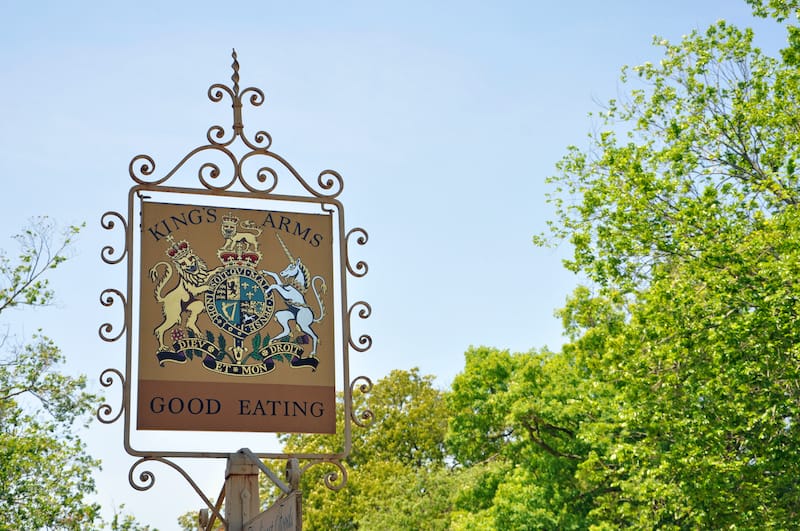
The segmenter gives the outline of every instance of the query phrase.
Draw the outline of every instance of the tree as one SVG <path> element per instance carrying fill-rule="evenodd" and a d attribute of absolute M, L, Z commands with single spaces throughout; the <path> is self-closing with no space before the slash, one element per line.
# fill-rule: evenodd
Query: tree
<path fill-rule="evenodd" d="M 26 342 L 20 342 L 7 329 L 0 345 L 0 515 L 0 529 L 51 529 L 82 530 L 102 526 L 98 505 L 89 501 L 86 497 L 95 490 L 92 472 L 100 465 L 86 451 L 74 428 L 76 422 L 87 422 L 98 399 L 86 391 L 86 376 L 69 376 L 58 371 L 65 357 L 58 347 L 39 330 Z M 15 260 L 0 252 L 0 313 L 47 305 L 53 301 L 54 295 L 46 275 L 65 261 L 79 227 L 70 227 L 59 235 L 54 223 L 46 218 L 37 218 L 16 239 L 21 248 Z M 140 529 L 129 517 L 122 520 L 116 515 L 111 528 Z"/>
<path fill-rule="evenodd" d="M 374 414 L 374 421 L 365 428 L 354 427 L 352 451 L 345 463 L 348 469 L 348 484 L 342 491 L 334 492 L 325 486 L 312 468 L 304 474 L 301 484 L 304 498 L 304 526 L 308 529 L 447 529 L 456 477 L 445 465 L 444 437 L 447 421 L 446 403 L 443 392 L 434 388 L 432 376 L 421 376 L 416 368 L 409 371 L 394 370 L 375 384 L 370 394 L 366 396 L 368 406 Z M 337 435 L 283 435 L 282 439 L 285 452 L 326 453 L 342 451 L 341 426 Z M 365 404 L 360 397 L 355 405 L 359 412 Z"/>
<path fill-rule="evenodd" d="M 370 400 L 377 418 L 369 430 L 356 430 L 347 491 L 332 494 L 307 474 L 303 486 L 311 529 L 678 529 L 793 529 L 800 515 L 800 354 L 800 184 L 797 171 L 800 154 L 800 30 L 787 23 L 788 43 L 779 58 L 768 57 L 753 46 L 753 33 L 721 22 L 673 43 L 656 38 L 664 58 L 622 72 L 627 96 L 608 103 L 587 149 L 569 148 L 552 179 L 555 214 L 549 235 L 534 238 L 541 245 L 569 241 L 575 251 L 565 266 L 586 278 L 559 312 L 569 341 L 557 352 L 512 353 L 492 348 L 469 349 L 465 366 L 447 393 L 436 391 L 415 373 L 395 372 L 377 384 Z M 795 0 L 749 0 L 756 14 L 786 21 L 800 10 Z M 310 452 L 341 450 L 341 438 L 286 436 L 287 450 Z M 435 419 L 448 418 L 445 431 Z"/>
<path fill-rule="evenodd" d="M 84 529 L 98 518 L 99 507 L 84 498 L 95 488 L 90 472 L 99 464 L 86 454 L 84 446 L 72 430 L 73 423 L 91 409 L 95 397 L 85 392 L 85 377 L 74 377 L 61 374 L 56 370 L 64 357 L 54 343 L 39 332 L 26 344 L 17 344 L 8 333 L 2 343 L 4 352 L 0 366 L 0 510 L 7 529 L 58 527 L 66 529 Z M 53 294 L 45 274 L 65 261 L 68 247 L 79 229 L 73 226 L 56 240 L 53 223 L 43 218 L 32 222 L 29 228 L 16 237 L 20 245 L 20 252 L 16 260 L 0 254 L 0 311 L 47 305 L 53 300 Z"/>
<path fill-rule="evenodd" d="M 565 361 L 565 357 L 546 351 L 515 354 L 483 347 L 470 349 L 466 354 L 466 368 L 454 379 L 448 401 L 450 415 L 447 448 L 470 481 L 464 481 L 453 518 L 453 529 L 585 529 L 585 519 L 591 497 L 580 491 L 575 475 L 579 463 L 586 459 L 588 448 L 577 436 L 585 411 L 573 394 L 582 377 Z"/>
<path fill-rule="evenodd" d="M 594 529 L 641 528 L 680 529 L 713 528 L 792 528 L 800 513 L 800 491 L 792 479 L 800 473 L 798 418 L 800 411 L 800 330 L 798 326 L 800 189 L 798 184 L 800 79 L 798 30 L 790 26 L 788 45 L 779 58 L 767 57 L 752 45 L 752 32 L 720 22 L 675 44 L 656 38 L 664 53 L 663 60 L 623 71 L 623 82 L 632 88 L 627 99 L 611 101 L 600 115 L 601 124 L 588 149 L 570 148 L 553 178 L 556 215 L 551 224 L 552 241 L 569 240 L 575 250 L 566 267 L 585 276 L 592 285 L 577 289 L 561 313 L 571 341 L 555 357 L 576 376 L 570 400 L 547 398 L 554 415 L 572 421 L 574 439 L 579 442 L 574 477 L 580 500 L 587 500 L 586 524 Z M 759 13 L 785 17 L 797 11 L 797 2 L 751 2 Z M 543 397 L 545 389 L 533 379 L 531 392 Z"/>

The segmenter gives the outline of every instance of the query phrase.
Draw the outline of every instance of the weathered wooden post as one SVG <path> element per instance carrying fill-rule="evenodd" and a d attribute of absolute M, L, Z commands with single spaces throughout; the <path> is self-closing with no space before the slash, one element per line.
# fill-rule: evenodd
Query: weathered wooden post
<path fill-rule="evenodd" d="M 259 513 L 259 490 L 258 483 L 259 469 L 244 453 L 233 453 L 228 457 L 225 475 L 225 514 L 228 525 L 228 531 L 245 531 L 245 525 Z"/>

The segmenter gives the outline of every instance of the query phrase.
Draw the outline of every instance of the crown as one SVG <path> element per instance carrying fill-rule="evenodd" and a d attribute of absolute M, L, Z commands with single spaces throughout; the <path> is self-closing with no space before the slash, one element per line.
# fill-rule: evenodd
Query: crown
<path fill-rule="evenodd" d="M 230 223 L 236 225 L 238 225 L 239 221 L 239 218 L 235 216 L 230 212 L 222 218 L 223 222 Z"/>
<path fill-rule="evenodd" d="M 191 249 L 185 239 L 176 243 L 172 235 L 167 235 L 167 238 L 170 243 L 170 247 L 166 250 L 166 254 L 171 258 L 176 261 L 178 261 L 184 258 L 191 253 Z"/>

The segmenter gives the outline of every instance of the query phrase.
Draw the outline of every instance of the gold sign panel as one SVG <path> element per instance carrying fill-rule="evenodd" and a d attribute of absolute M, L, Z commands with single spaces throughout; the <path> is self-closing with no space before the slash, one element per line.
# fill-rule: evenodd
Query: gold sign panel
<path fill-rule="evenodd" d="M 336 423 L 335 390 L 333 224 L 330 213 L 285 212 L 143 201 L 141 205 L 141 252 L 138 354 L 137 429 L 143 430 L 173 430 L 334 433 Z"/>

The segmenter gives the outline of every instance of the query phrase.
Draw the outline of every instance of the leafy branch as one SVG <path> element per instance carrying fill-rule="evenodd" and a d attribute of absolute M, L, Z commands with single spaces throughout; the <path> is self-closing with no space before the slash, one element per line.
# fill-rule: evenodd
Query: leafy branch
<path fill-rule="evenodd" d="M 53 292 L 45 275 L 48 271 L 56 268 L 68 258 L 68 251 L 76 236 L 84 225 L 68 227 L 59 238 L 55 239 L 56 226 L 52 220 L 46 217 L 39 217 L 31 220 L 29 227 L 14 237 L 20 246 L 20 253 L 16 261 L 12 261 L 5 253 L 0 251 L 0 313 L 5 309 L 20 306 L 45 306 L 53 300 Z M 54 246 L 53 241 L 59 242 Z"/>

